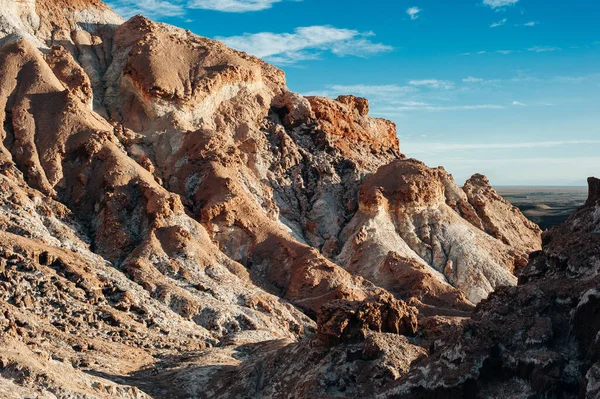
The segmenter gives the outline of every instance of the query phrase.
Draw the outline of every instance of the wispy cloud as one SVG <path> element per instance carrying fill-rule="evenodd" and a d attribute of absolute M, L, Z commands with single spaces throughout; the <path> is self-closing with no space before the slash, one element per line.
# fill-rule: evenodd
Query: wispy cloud
<path fill-rule="evenodd" d="M 393 107 L 387 107 L 379 109 L 375 114 L 384 115 L 388 116 L 409 111 L 428 111 L 432 112 L 451 111 L 481 110 L 497 110 L 506 108 L 502 105 L 488 104 L 464 105 L 442 106 L 425 104 L 423 105 L 417 105 Z"/>
<path fill-rule="evenodd" d="M 483 4 L 488 6 L 494 9 L 500 8 L 508 6 L 515 5 L 520 0 L 483 0 Z"/>
<path fill-rule="evenodd" d="M 317 59 L 322 52 L 330 52 L 339 56 L 350 56 L 365 57 L 386 52 L 393 51 L 393 47 L 369 40 L 373 36 L 373 32 L 361 32 L 354 30 L 337 28 L 329 26 L 311 26 L 297 28 L 291 33 L 279 33 L 265 32 L 229 37 L 219 37 L 215 38 L 231 47 L 265 59 L 274 63 L 283 64 L 292 64 L 305 60 Z"/>
<path fill-rule="evenodd" d="M 189 9 L 201 9 L 235 13 L 239 13 L 266 10 L 270 8 L 275 4 L 286 0 L 179 0 L 111 0 L 106 2 L 120 15 L 125 18 L 129 18 L 137 14 L 141 14 L 147 17 L 155 19 L 160 19 L 172 17 L 184 17 Z M 289 0 L 292 1 L 303 1 L 301 0 Z"/>
<path fill-rule="evenodd" d="M 599 75 L 597 74 L 590 74 L 592 75 L 574 76 L 556 76 L 553 80 L 559 83 L 575 84 L 582 83 L 588 81 L 593 78 L 598 79 Z"/>
<path fill-rule="evenodd" d="M 484 80 L 486 79 L 469 76 L 470 77 L 464 78 L 461 80 L 465 83 L 482 83 L 486 81 Z"/>
<path fill-rule="evenodd" d="M 556 141 L 519 142 L 503 143 L 422 143 L 422 147 L 415 143 L 413 145 L 411 154 L 436 153 L 442 153 L 450 151 L 487 150 L 511 150 L 518 149 L 541 148 L 550 148 L 571 145 L 600 144 L 600 140 L 558 140 Z"/>
<path fill-rule="evenodd" d="M 317 95 L 329 97 L 335 97 L 341 94 L 351 94 L 364 97 L 373 98 L 387 98 L 391 99 L 411 93 L 414 93 L 416 89 L 408 86 L 390 85 L 367 85 L 360 84 L 356 85 L 328 85 L 325 90 L 303 93 L 308 96 L 313 95 Z"/>
<path fill-rule="evenodd" d="M 533 46 L 535 47 L 528 48 L 527 51 L 539 53 L 546 52 L 552 52 L 561 50 L 562 49 L 557 47 L 543 46 Z"/>
<path fill-rule="evenodd" d="M 563 75 L 546 77 L 543 78 L 530 75 L 522 71 L 518 71 L 517 75 L 510 78 L 493 78 L 493 79 L 470 76 L 462 79 L 462 82 L 468 84 L 477 84 L 496 85 L 502 83 L 544 83 L 579 84 L 587 82 L 600 82 L 600 73 L 593 73 L 582 75 L 577 75 L 567 76 Z"/>
<path fill-rule="evenodd" d="M 523 25 L 523 26 L 528 27 L 533 27 L 539 24 L 538 22 L 530 21 L 532 22 L 528 22 L 524 24 Z"/>
<path fill-rule="evenodd" d="M 500 54 L 507 55 L 524 51 L 539 53 L 559 51 L 563 49 L 559 47 L 545 46 L 535 46 L 533 47 L 527 48 L 524 50 L 499 50 L 489 51 L 483 50 L 475 52 L 469 52 L 461 53 L 462 56 L 480 55 L 496 53 Z M 491 27 L 496 27 L 494 23 Z M 500 24 L 496 26 L 501 26 Z"/>
<path fill-rule="evenodd" d="M 463 82 L 467 83 L 476 84 L 497 85 L 501 83 L 532 83 L 549 82 L 555 79 L 542 79 L 534 75 L 529 74 L 528 71 L 518 70 L 513 77 L 505 78 L 485 78 L 469 76 L 469 77 L 463 79 Z"/>
<path fill-rule="evenodd" d="M 106 3 L 112 7 L 115 12 L 126 19 L 130 18 L 135 15 L 140 14 L 150 18 L 157 19 L 172 17 L 183 17 L 186 13 L 186 9 L 181 3 L 173 1 L 157 0 L 113 0 Z"/>
<path fill-rule="evenodd" d="M 498 85 L 503 82 L 509 82 L 514 80 L 512 79 L 517 79 L 517 78 L 501 80 L 503 79 L 488 79 L 477 77 L 470 76 L 462 79 L 462 82 L 471 85 L 475 84 L 488 85 Z"/>
<path fill-rule="evenodd" d="M 393 84 L 389 85 L 328 85 L 325 89 L 302 93 L 306 96 L 322 96 L 334 98 L 342 94 L 352 94 L 368 98 L 372 102 L 372 115 L 388 118 L 403 117 L 408 113 L 427 112 L 468 111 L 487 110 L 501 110 L 509 107 L 511 103 L 499 104 L 482 103 L 478 104 L 459 103 L 456 97 L 465 88 L 456 86 L 454 82 L 448 80 L 430 79 L 412 80 L 405 86 Z M 462 80 L 466 84 L 490 84 L 494 81 L 475 77 L 469 77 Z"/>
<path fill-rule="evenodd" d="M 425 87 L 435 89 L 450 89 L 454 87 L 454 83 L 452 81 L 432 79 L 427 79 L 423 80 L 413 80 L 409 81 L 409 85 L 419 87 Z"/>
<path fill-rule="evenodd" d="M 211 10 L 226 12 L 233 12 L 237 13 L 242 12 L 246 12 L 259 11 L 271 8 L 274 4 L 283 1 L 281 0 L 191 0 L 189 3 L 189 8 L 193 8 Z"/>
<path fill-rule="evenodd" d="M 504 26 L 508 20 L 509 19 L 505 18 L 497 22 L 491 24 L 490 27 L 490 28 L 494 28 L 502 26 Z"/>
<path fill-rule="evenodd" d="M 398 101 L 397 104 L 406 107 L 421 107 L 430 106 L 428 103 L 416 101 Z"/>
<path fill-rule="evenodd" d="M 506 55 L 516 52 L 513 50 L 500 50 L 490 51 L 480 50 L 482 51 L 472 52 L 466 52 L 461 54 L 462 56 L 481 55 L 496 53 Z"/>
<path fill-rule="evenodd" d="M 414 6 L 415 7 L 411 7 L 406 10 L 407 15 L 409 15 L 411 19 L 411 20 L 415 20 L 419 18 L 419 14 L 423 11 L 418 7 Z"/>
<path fill-rule="evenodd" d="M 302 93 L 307 96 L 322 96 L 334 98 L 342 94 L 352 94 L 368 98 L 372 105 L 371 109 L 373 115 L 387 118 L 404 117 L 408 114 L 427 112 L 495 110 L 511 109 L 513 107 L 537 107 L 554 105 L 547 102 L 536 101 L 504 100 L 488 102 L 489 97 L 482 101 L 473 103 L 472 94 L 480 90 L 479 86 L 486 85 L 500 87 L 505 83 L 510 84 L 520 84 L 538 82 L 551 82 L 549 78 L 542 80 L 523 71 L 517 71 L 515 76 L 507 78 L 489 78 L 470 76 L 461 79 L 458 84 L 450 80 L 431 79 L 413 80 L 408 81 L 406 85 L 391 84 L 387 85 L 369 85 L 365 84 L 353 85 L 329 85 L 321 90 Z M 461 95 L 469 92 L 469 100 Z"/>

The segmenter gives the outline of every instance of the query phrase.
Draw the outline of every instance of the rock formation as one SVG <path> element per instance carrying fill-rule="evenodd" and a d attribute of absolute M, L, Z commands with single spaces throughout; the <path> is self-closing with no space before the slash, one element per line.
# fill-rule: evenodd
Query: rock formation
<path fill-rule="evenodd" d="M 389 306 L 384 298 L 378 298 L 378 306 L 333 301 L 323 307 L 316 336 L 308 341 L 268 348 L 263 356 L 251 357 L 234 369 L 218 370 L 210 383 L 218 390 L 200 397 L 244 397 L 245 392 L 254 397 L 294 397 L 289 392 L 298 393 L 297 397 L 452 398 L 549 397 L 572 398 L 594 398 L 600 396 L 600 361 L 597 337 L 600 332 L 600 324 L 597 319 L 600 303 L 598 260 L 600 253 L 597 237 L 600 224 L 600 202 L 597 188 L 600 180 L 591 178 L 588 203 L 564 224 L 544 234 L 545 248 L 534 254 L 521 275 L 519 285 L 501 287 L 480 303 L 471 317 L 452 323 L 429 319 L 420 323 L 417 334 L 407 331 L 408 337 L 387 333 L 382 328 L 383 324 L 366 322 L 375 312 L 383 315 L 378 320 L 389 320 Z M 186 381 L 192 379 L 193 371 L 181 376 Z"/>
<path fill-rule="evenodd" d="M 539 248 L 540 230 L 521 215 L 519 211 L 502 200 L 485 180 L 475 177 L 468 181 L 463 192 L 442 168 L 431 169 L 416 160 L 397 160 L 381 168 L 361 186 L 359 198 L 359 210 L 342 234 L 342 241 L 346 243 L 339 258 L 341 264 L 353 273 L 365 276 L 373 282 L 394 292 L 402 293 L 406 280 L 401 271 L 409 268 L 427 276 L 417 277 L 428 282 L 418 290 L 426 297 L 448 295 L 453 298 L 451 302 L 465 302 L 452 286 L 464 292 L 469 301 L 477 303 L 497 287 L 516 284 L 515 266 L 522 266 L 530 251 Z"/>
<path fill-rule="evenodd" d="M 336 99 L 305 97 L 287 90 L 284 72 L 258 59 L 192 33 L 137 16 L 125 22 L 98 0 L 0 0 L 0 397 L 240 397 L 249 392 L 259 397 L 309 397 L 315 393 L 337 397 L 365 396 L 399 389 L 419 373 L 415 365 L 435 356 L 477 304 L 501 286 L 514 286 L 530 252 L 541 250 L 541 231 L 498 195 L 483 176 L 476 175 L 461 189 L 442 168 L 432 168 L 402 155 L 393 122 L 370 117 L 368 100 L 347 95 Z M 547 247 L 547 256 L 562 260 L 559 247 L 576 239 L 555 231 L 546 234 L 561 245 Z M 521 274 L 522 281 L 548 272 L 539 260 Z M 573 242 L 573 268 L 583 266 Z M 494 294 L 475 314 L 490 304 L 501 294 Z M 579 271 L 594 274 L 593 262 Z"/>
<path fill-rule="evenodd" d="M 397 398 L 444 397 L 501 397 L 512 391 L 518 398 L 535 397 L 592 398 L 600 396 L 599 373 L 600 367 L 597 338 L 600 331 L 600 324 L 596 316 L 600 305 L 598 262 L 600 251 L 598 237 L 600 206 L 598 191 L 599 179 L 590 178 L 590 194 L 587 204 L 569 219 L 564 225 L 556 227 L 544 234 L 544 249 L 534 254 L 529 264 L 521 274 L 519 287 L 503 287 L 479 305 L 472 318 L 459 329 L 448 344 L 413 370 L 405 379 L 395 382 L 396 386 L 380 396 Z"/>

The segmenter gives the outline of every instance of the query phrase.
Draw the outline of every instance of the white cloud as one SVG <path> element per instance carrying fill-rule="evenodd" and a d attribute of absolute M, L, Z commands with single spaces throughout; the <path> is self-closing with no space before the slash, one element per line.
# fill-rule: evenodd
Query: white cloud
<path fill-rule="evenodd" d="M 483 109 L 494 110 L 502 109 L 506 108 L 502 105 L 487 104 L 469 105 L 443 106 L 431 105 L 426 104 L 424 105 L 414 105 L 410 106 L 390 107 L 382 108 L 375 114 L 383 115 L 392 116 L 396 113 L 410 111 L 431 111 L 435 112 L 444 111 L 451 111 L 474 110 L 485 110 Z"/>
<path fill-rule="evenodd" d="M 531 52 L 535 52 L 539 53 L 544 52 L 552 52 L 556 51 L 561 50 L 561 49 L 557 47 L 543 46 L 536 46 L 526 49 Z"/>
<path fill-rule="evenodd" d="M 527 105 L 523 103 L 518 101 L 513 101 L 512 104 L 514 106 L 519 106 L 524 107 Z"/>
<path fill-rule="evenodd" d="M 600 73 L 595 73 L 577 76 L 559 76 L 540 78 L 527 74 L 521 71 L 519 71 L 517 75 L 511 78 L 502 78 L 504 79 L 497 78 L 491 79 L 469 76 L 462 79 L 462 83 L 475 84 L 493 84 L 495 85 L 503 83 L 550 83 L 573 84 L 577 84 L 587 82 L 600 81 Z M 540 103 L 537 105 L 552 105 L 547 103 Z"/>
<path fill-rule="evenodd" d="M 424 102 L 414 101 L 401 101 L 397 104 L 407 107 L 420 107 L 429 106 L 429 104 Z"/>
<path fill-rule="evenodd" d="M 522 142 L 502 143 L 423 143 L 423 148 L 413 147 L 412 154 L 423 153 L 443 153 L 449 151 L 472 150 L 509 150 L 518 149 L 541 148 L 549 148 L 570 145 L 595 144 L 600 144 L 600 140 L 559 140 L 555 141 Z"/>
<path fill-rule="evenodd" d="M 147 17 L 155 19 L 159 19 L 167 17 L 183 17 L 186 13 L 185 7 L 182 4 L 175 2 L 160 0 L 117 0 L 113 1 L 108 1 L 107 4 L 112 7 L 115 12 L 127 20 L 137 14 L 141 14 Z"/>
<path fill-rule="evenodd" d="M 501 79 L 487 79 L 470 76 L 462 79 L 463 83 L 472 84 L 493 85 L 497 85 L 503 82 L 503 80 Z M 508 79 L 510 80 L 505 80 L 508 82 L 512 81 L 512 79 Z"/>
<path fill-rule="evenodd" d="M 598 78 L 598 75 L 585 75 L 583 76 L 556 76 L 553 80 L 559 83 L 564 83 L 571 84 L 582 83 L 589 80 L 594 77 Z"/>
<path fill-rule="evenodd" d="M 301 93 L 305 96 L 320 96 L 324 97 L 335 98 L 340 95 L 350 94 L 369 99 L 373 105 L 372 110 L 378 106 L 407 105 L 411 106 L 426 105 L 426 103 L 413 99 L 412 97 L 407 99 L 406 96 L 418 95 L 418 89 L 411 86 L 402 86 L 393 84 L 387 85 L 370 85 L 359 84 L 355 85 L 327 85 L 325 89 Z"/>
<path fill-rule="evenodd" d="M 515 5 L 520 0 L 483 0 L 483 4 L 488 6 L 494 9 L 508 6 Z"/>
<path fill-rule="evenodd" d="M 470 76 L 461 80 L 465 83 L 481 83 L 485 82 L 485 80 L 481 78 L 478 78 Z"/>
<path fill-rule="evenodd" d="M 409 15 L 411 19 L 411 20 L 415 20 L 419 18 L 419 13 L 423 12 L 422 11 L 420 8 L 416 7 L 411 7 L 406 10 L 407 15 Z"/>
<path fill-rule="evenodd" d="M 493 50 L 488 51 L 482 50 L 483 51 L 461 53 L 462 56 L 480 55 L 496 53 L 500 54 L 507 55 L 514 53 L 520 53 L 525 50 L 498 50 L 493 51 Z M 526 49 L 525 51 L 541 53 L 546 52 L 551 52 L 563 50 L 559 47 L 543 46 L 535 46 Z"/>
<path fill-rule="evenodd" d="M 335 43 L 331 46 L 331 52 L 339 56 L 348 56 L 365 57 L 370 55 L 388 52 L 393 50 L 393 47 L 380 43 L 376 43 L 364 38 L 351 39 L 353 40 L 342 41 Z"/>
<path fill-rule="evenodd" d="M 317 59 L 320 52 L 329 51 L 339 56 L 357 56 L 362 57 L 392 51 L 393 47 L 373 42 L 367 38 L 373 36 L 372 32 L 362 33 L 356 30 L 340 29 L 329 26 L 311 26 L 296 28 L 294 33 L 278 33 L 264 32 L 239 36 L 215 38 L 231 47 L 268 60 L 275 63 L 284 64 L 292 64 L 304 60 Z"/>
<path fill-rule="evenodd" d="M 352 94 L 365 97 L 391 97 L 408 94 L 414 92 L 415 89 L 411 87 L 395 85 L 362 85 L 331 85 L 327 86 L 327 91 L 331 93 L 331 96 L 335 96 L 341 94 Z"/>
<path fill-rule="evenodd" d="M 495 23 L 492 23 L 490 26 L 490 28 L 494 28 L 498 27 L 503 26 L 506 24 L 507 20 L 507 18 L 505 18 Z"/>
<path fill-rule="evenodd" d="M 535 22 L 531 21 L 533 22 L 528 22 L 522 25 L 528 27 L 533 27 L 539 24 L 537 23 L 539 22 Z"/>
<path fill-rule="evenodd" d="M 125 18 L 129 18 L 137 14 L 141 14 L 147 17 L 158 19 L 170 17 L 182 17 L 186 14 L 188 9 L 201 9 L 225 12 L 234 12 L 239 13 L 244 12 L 259 11 L 271 8 L 275 4 L 286 0 L 188 0 L 187 2 L 184 0 L 111 0 L 107 2 L 118 14 Z M 293 1 L 303 1 L 301 0 L 290 0 Z"/>
<path fill-rule="evenodd" d="M 259 11 L 271 8 L 273 4 L 281 2 L 283 0 L 192 0 L 188 3 L 190 8 L 193 8 L 211 10 L 226 12 L 244 12 Z"/>
<path fill-rule="evenodd" d="M 413 80 L 409 81 L 409 85 L 419 87 L 425 87 L 435 89 L 450 89 L 454 87 L 454 83 L 450 81 L 433 79 L 427 79 L 423 80 Z"/>

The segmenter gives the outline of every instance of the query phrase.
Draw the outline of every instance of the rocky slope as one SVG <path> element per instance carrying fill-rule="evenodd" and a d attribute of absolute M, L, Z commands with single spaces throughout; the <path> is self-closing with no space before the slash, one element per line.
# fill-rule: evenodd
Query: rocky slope
<path fill-rule="evenodd" d="M 545 249 L 534 254 L 522 274 L 518 287 L 503 286 L 479 304 L 471 317 L 458 324 L 427 321 L 419 324 L 419 333 L 404 329 L 405 337 L 398 335 L 399 329 L 389 328 L 390 310 L 397 307 L 384 298 L 378 298 L 379 309 L 369 304 L 334 301 L 323 307 L 317 334 L 309 340 L 287 345 L 259 347 L 260 354 L 251 357 L 236 367 L 218 369 L 210 382 L 214 390 L 199 397 L 256 397 L 261 398 L 320 397 L 430 398 L 595 398 L 600 395 L 600 361 L 598 343 L 600 324 L 597 319 L 600 305 L 598 262 L 600 258 L 598 235 L 600 223 L 600 180 L 591 178 L 588 203 L 563 225 L 544 233 Z M 179 376 L 182 386 L 189 384 L 198 368 L 193 367 Z M 374 314 L 381 323 L 370 323 Z M 397 315 L 392 325 L 399 325 Z"/>
<path fill-rule="evenodd" d="M 531 261 L 521 275 L 519 287 L 506 287 L 493 294 L 478 307 L 472 318 L 458 331 L 447 346 L 415 368 L 405 380 L 396 382 L 396 386 L 383 396 L 400 398 L 411 397 L 504 397 L 508 389 L 516 393 L 513 397 L 579 397 L 594 398 L 600 396 L 598 344 L 597 339 L 600 329 L 597 316 L 600 304 L 598 264 L 600 247 L 598 234 L 600 223 L 600 179 L 589 178 L 590 191 L 587 203 L 563 225 L 544 233 L 544 250 L 534 254 Z"/>
<path fill-rule="evenodd" d="M 394 123 L 370 117 L 368 101 L 354 96 L 305 98 L 286 89 L 284 72 L 253 57 L 227 48 L 223 44 L 137 16 L 125 23 L 100 1 L 0 0 L 0 258 L 0 394 L 7 397 L 236 397 L 252 391 L 257 396 L 310 396 L 314 391 L 333 396 L 369 395 L 408 374 L 413 363 L 430 355 L 430 348 L 469 315 L 475 305 L 500 286 L 515 285 L 529 253 L 541 249 L 540 231 L 497 194 L 484 177 L 476 175 L 461 189 L 442 168 L 433 169 L 401 155 Z M 264 383 L 284 376 L 295 383 L 290 391 Z"/>

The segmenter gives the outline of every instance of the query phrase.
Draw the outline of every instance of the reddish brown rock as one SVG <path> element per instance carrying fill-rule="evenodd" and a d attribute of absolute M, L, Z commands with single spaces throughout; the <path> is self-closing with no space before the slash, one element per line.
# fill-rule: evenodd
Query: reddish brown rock
<path fill-rule="evenodd" d="M 45 55 L 45 59 L 55 75 L 65 87 L 69 91 L 76 96 L 83 102 L 91 105 L 92 97 L 93 96 L 91 84 L 88 76 L 83 69 L 75 60 L 69 52 L 63 46 L 53 46 L 49 54 Z"/>
<path fill-rule="evenodd" d="M 396 300 L 389 293 L 375 297 L 371 297 L 364 301 L 355 301 L 339 300 L 326 303 L 321 310 L 318 317 L 318 332 L 325 341 L 338 340 L 351 342 L 354 338 L 362 338 L 367 330 L 405 335 L 414 335 L 417 331 L 418 324 L 417 319 L 417 310 L 408 306 L 404 302 Z"/>
<path fill-rule="evenodd" d="M 352 96 L 340 96 L 336 100 L 320 97 L 307 97 L 318 122 L 318 129 L 322 131 L 324 141 L 331 147 L 339 151 L 341 155 L 354 160 L 361 166 L 367 168 L 374 166 L 368 162 L 372 155 L 387 156 L 391 160 L 400 156 L 399 142 L 396 133 L 396 126 L 390 121 L 368 117 L 369 105 L 368 100 Z"/>

